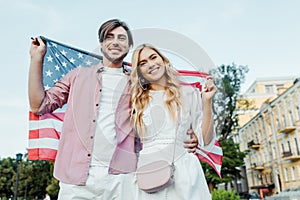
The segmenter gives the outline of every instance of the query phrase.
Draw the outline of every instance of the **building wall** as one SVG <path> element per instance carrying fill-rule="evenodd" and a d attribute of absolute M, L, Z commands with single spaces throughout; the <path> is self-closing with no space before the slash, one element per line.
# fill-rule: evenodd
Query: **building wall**
<path fill-rule="evenodd" d="M 245 159 L 245 163 L 249 190 L 252 191 L 258 192 L 260 188 L 269 188 L 269 195 L 288 189 L 300 187 L 300 109 L 300 82 L 297 82 L 285 91 L 280 93 L 277 97 L 265 101 L 255 115 L 242 125 L 237 134 L 237 141 L 240 145 L 240 151 L 249 150 L 249 153 Z"/>

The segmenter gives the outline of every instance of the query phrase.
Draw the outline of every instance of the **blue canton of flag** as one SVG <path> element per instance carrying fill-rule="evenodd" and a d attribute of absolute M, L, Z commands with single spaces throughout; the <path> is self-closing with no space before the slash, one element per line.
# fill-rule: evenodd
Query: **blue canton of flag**
<path fill-rule="evenodd" d="M 55 82 L 59 80 L 70 71 L 75 68 L 80 67 L 86 67 L 98 64 L 102 60 L 102 56 L 81 50 L 66 45 L 49 39 L 41 36 L 41 38 L 47 46 L 47 51 L 43 63 L 43 81 L 44 89 L 47 90 L 53 86 Z"/>

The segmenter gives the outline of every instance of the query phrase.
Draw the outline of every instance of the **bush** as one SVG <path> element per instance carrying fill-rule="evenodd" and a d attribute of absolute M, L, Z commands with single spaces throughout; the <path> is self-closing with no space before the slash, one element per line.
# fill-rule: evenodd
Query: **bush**
<path fill-rule="evenodd" d="M 237 196 L 233 190 L 227 191 L 221 188 L 218 189 L 213 191 L 212 194 L 212 200 L 240 200 L 240 198 L 238 194 Z"/>

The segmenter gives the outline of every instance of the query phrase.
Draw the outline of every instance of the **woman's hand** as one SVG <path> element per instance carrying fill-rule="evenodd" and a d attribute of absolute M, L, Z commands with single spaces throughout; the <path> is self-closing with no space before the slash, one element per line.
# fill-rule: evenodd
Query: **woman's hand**
<path fill-rule="evenodd" d="M 217 88 L 214 83 L 214 78 L 212 76 L 208 76 L 206 79 L 205 86 L 204 84 L 204 89 L 202 93 L 202 100 L 204 104 L 207 103 L 211 103 L 212 101 L 212 99 L 215 94 L 217 90 Z"/>

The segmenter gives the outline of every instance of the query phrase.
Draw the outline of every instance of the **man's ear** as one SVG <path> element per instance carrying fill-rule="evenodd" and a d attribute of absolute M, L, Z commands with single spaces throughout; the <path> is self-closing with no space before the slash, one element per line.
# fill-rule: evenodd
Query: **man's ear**
<path fill-rule="evenodd" d="M 100 42 L 100 52 L 103 53 L 103 52 L 102 48 L 103 44 L 104 43 Z"/>

